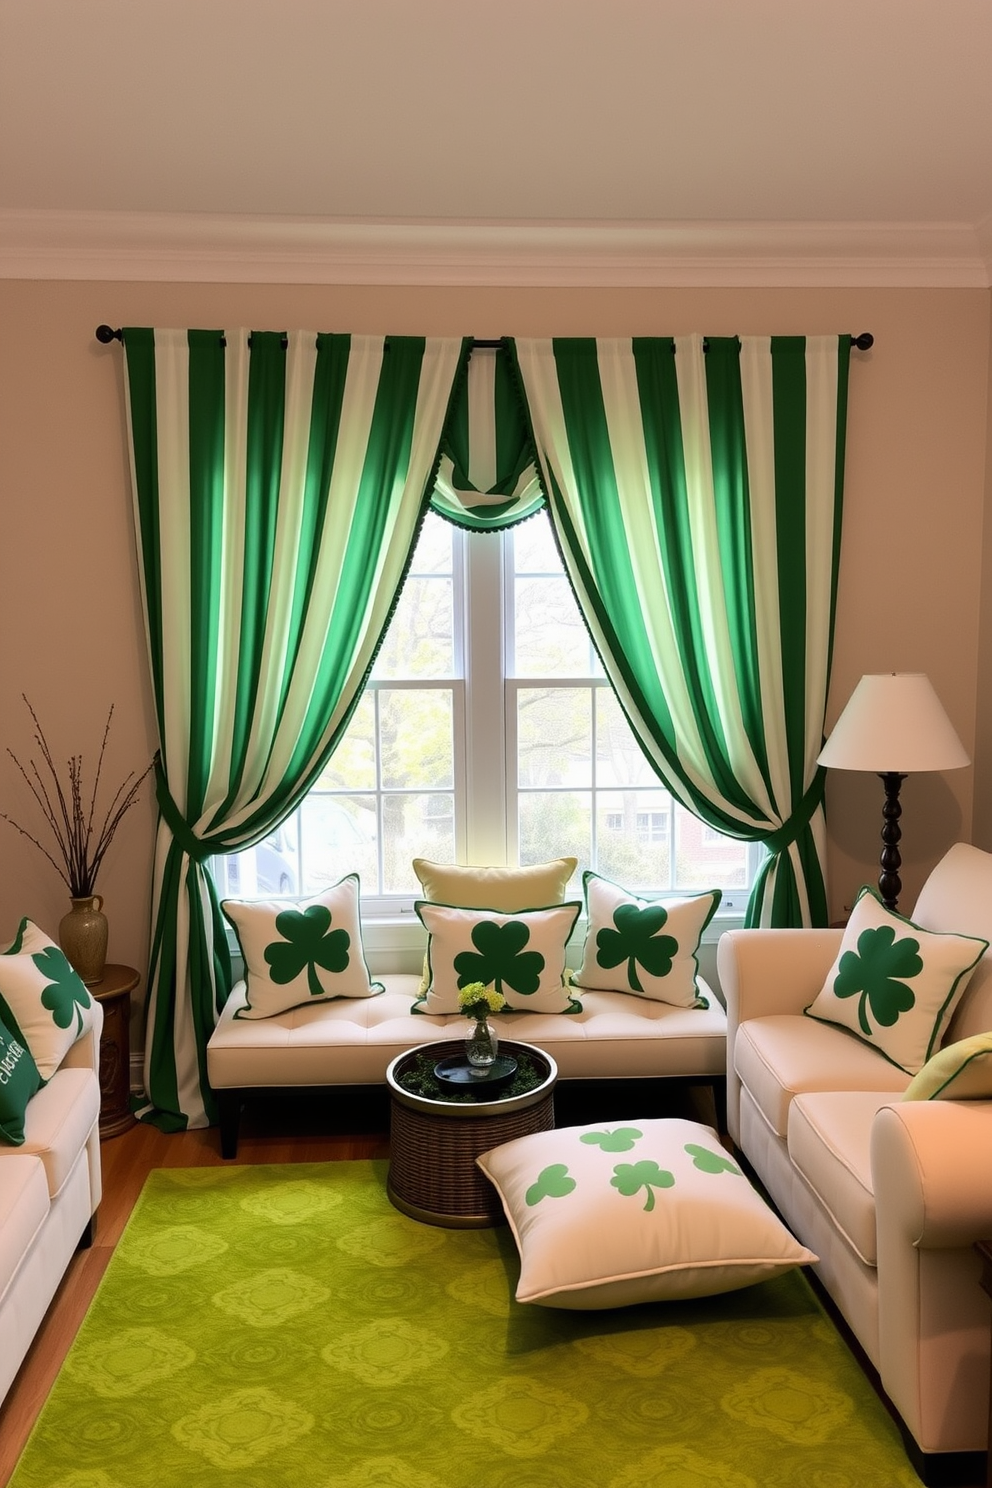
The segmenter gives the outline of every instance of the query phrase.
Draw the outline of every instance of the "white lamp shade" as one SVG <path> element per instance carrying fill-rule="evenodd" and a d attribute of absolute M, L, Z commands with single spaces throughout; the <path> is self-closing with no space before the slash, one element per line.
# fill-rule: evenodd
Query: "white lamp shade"
<path fill-rule="evenodd" d="M 971 763 L 930 682 L 924 674 L 887 674 L 864 675 L 857 685 L 818 758 L 819 764 L 832 768 L 906 774 L 921 771 L 949 770 Z"/>

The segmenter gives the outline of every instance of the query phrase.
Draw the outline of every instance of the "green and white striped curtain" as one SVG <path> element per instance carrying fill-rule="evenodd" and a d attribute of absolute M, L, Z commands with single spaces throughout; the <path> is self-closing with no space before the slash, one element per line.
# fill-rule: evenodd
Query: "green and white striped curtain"
<path fill-rule="evenodd" d="M 650 763 L 675 796 L 715 829 L 769 849 L 748 906 L 747 924 L 825 924 L 823 770 L 818 766 L 832 643 L 839 544 L 850 337 L 710 339 L 694 336 L 671 339 L 515 341 L 515 350 L 555 530 L 571 582 L 611 683 Z"/>
<path fill-rule="evenodd" d="M 205 859 L 257 843 L 297 806 L 334 750 L 364 685 L 405 572 L 434 472 L 449 401 L 470 348 L 466 341 L 329 335 L 132 329 L 123 333 L 140 569 L 160 744 L 158 793 L 161 815 L 155 854 L 145 1071 L 148 1116 L 167 1130 L 206 1125 L 214 1114 L 205 1068 L 206 1044 L 231 985 L 224 927 Z"/>

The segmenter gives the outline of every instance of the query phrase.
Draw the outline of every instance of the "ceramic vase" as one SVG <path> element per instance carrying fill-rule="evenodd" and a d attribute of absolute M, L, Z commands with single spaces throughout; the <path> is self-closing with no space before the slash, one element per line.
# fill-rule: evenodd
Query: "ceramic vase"
<path fill-rule="evenodd" d="M 474 1073 L 483 1076 L 487 1075 L 495 1062 L 498 1050 L 498 1035 L 486 1018 L 476 1019 L 474 1028 L 466 1042 L 466 1057 Z"/>
<path fill-rule="evenodd" d="M 102 980 L 106 963 L 108 940 L 108 920 L 102 912 L 103 898 L 97 895 L 71 898 L 72 908 L 60 921 L 58 935 L 60 946 L 70 964 L 87 987 Z"/>

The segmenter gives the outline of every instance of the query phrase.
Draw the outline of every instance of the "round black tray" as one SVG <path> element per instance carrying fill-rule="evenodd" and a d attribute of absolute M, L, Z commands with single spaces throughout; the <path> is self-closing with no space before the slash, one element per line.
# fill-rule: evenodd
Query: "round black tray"
<path fill-rule="evenodd" d="M 435 1077 L 443 1085 L 463 1091 L 472 1090 L 490 1094 L 508 1084 L 517 1072 L 517 1060 L 510 1056 L 498 1055 L 494 1063 L 485 1074 L 476 1073 L 463 1055 L 454 1055 L 441 1060 L 434 1068 Z"/>

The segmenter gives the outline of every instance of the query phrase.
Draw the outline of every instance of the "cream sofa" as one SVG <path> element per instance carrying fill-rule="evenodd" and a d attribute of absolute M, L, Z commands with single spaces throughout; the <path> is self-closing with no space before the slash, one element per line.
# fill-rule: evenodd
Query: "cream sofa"
<path fill-rule="evenodd" d="M 101 1192 L 99 1132 L 99 1039 L 103 1015 L 101 1006 L 93 1001 L 93 1027 L 71 1046 L 58 1069 L 27 1105 L 24 1143 L 21 1147 L 0 1142 L 0 1339 L 0 1401 L 6 1396 L 77 1247 L 91 1243 Z"/>
<path fill-rule="evenodd" d="M 411 1010 L 421 983 L 418 975 L 394 974 L 380 977 L 385 992 L 371 998 L 341 998 L 261 1019 L 245 1020 L 236 1016 L 247 1000 L 244 981 L 235 986 L 207 1046 L 207 1078 L 219 1101 L 222 1154 L 228 1158 L 236 1155 L 240 1114 L 245 1099 L 256 1093 L 284 1088 L 382 1084 L 391 1059 L 418 1044 L 438 1040 L 465 1040 L 469 1026 L 464 1016 L 414 1014 Z M 723 1125 L 727 1019 L 721 1002 L 700 977 L 700 987 L 709 1004 L 705 1009 L 679 1007 L 621 993 L 581 990 L 581 1013 L 523 1013 L 494 1015 L 491 1020 L 500 1037 L 531 1042 L 553 1055 L 562 1079 L 642 1079 L 678 1077 L 713 1085 L 719 1123 Z"/>
<path fill-rule="evenodd" d="M 717 962 L 728 1015 L 727 1099 L 729 1133 L 798 1237 L 820 1257 L 816 1271 L 879 1375 L 881 1385 L 902 1421 L 910 1458 L 925 1483 L 984 1482 L 989 1413 L 990 1307 L 980 1284 L 974 1241 L 992 1236 L 992 1101 L 900 1101 L 910 1077 L 847 1032 L 801 1016 L 823 985 L 842 940 L 842 930 L 754 930 L 729 931 L 721 938 Z M 992 855 L 959 843 L 937 864 L 909 917 L 924 929 L 954 931 L 992 939 Z M 979 962 L 944 1037 L 944 1044 L 992 1029 L 992 952 Z"/>

